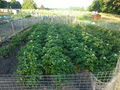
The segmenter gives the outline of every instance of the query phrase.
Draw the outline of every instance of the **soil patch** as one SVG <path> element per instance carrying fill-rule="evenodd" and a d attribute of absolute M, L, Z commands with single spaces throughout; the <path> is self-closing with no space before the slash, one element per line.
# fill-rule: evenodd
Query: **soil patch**
<path fill-rule="evenodd" d="M 16 57 L 19 50 L 20 51 L 23 45 L 24 46 L 25 45 L 27 41 L 22 41 L 20 46 L 18 47 L 6 57 L 4 58 L 5 57 L 0 57 L 0 74 L 11 74 L 15 72 L 17 68 L 18 61 Z M 9 44 L 9 41 L 5 41 L 7 42 L 3 42 L 1 45 L 0 43 L 0 46 L 3 46 Z"/>

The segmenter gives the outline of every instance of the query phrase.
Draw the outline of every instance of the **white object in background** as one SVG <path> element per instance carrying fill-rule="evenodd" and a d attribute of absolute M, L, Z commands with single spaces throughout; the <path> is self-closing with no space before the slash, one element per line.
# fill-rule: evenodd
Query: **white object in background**
<path fill-rule="evenodd" d="M 95 24 L 95 22 L 92 22 L 92 24 Z"/>
<path fill-rule="evenodd" d="M 12 12 L 12 13 L 17 14 L 19 13 L 19 10 L 17 10 L 13 9 Z"/>
<path fill-rule="evenodd" d="M 98 14 L 98 11 L 93 11 L 92 14 L 94 15 Z"/>

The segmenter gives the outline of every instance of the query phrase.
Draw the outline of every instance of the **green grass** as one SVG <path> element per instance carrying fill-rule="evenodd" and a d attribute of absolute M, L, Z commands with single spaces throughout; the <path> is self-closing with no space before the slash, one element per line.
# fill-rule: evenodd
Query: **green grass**
<path fill-rule="evenodd" d="M 92 13 L 91 12 L 84 14 L 85 13 L 81 14 L 76 15 L 76 19 L 77 17 L 78 22 L 88 23 L 91 24 L 89 23 L 94 23 L 94 24 L 102 26 L 110 29 L 119 30 L 120 26 L 119 27 L 120 23 L 120 16 L 119 15 L 109 14 L 104 13 L 100 13 L 101 17 L 101 19 L 97 20 L 93 20 L 92 17 Z"/>
<path fill-rule="evenodd" d="M 12 14 L 11 16 L 14 18 L 28 18 L 32 16 L 29 14 L 23 13 L 21 14 Z"/>
<path fill-rule="evenodd" d="M 5 21 L 1 21 L 3 22 L 0 22 L 0 25 L 3 24 L 9 23 Z"/>

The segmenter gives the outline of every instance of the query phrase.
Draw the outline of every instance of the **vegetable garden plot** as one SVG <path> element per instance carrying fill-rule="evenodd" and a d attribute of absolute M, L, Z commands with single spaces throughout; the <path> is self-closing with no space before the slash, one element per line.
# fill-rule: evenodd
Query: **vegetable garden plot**
<path fill-rule="evenodd" d="M 117 62 L 120 48 L 119 46 L 120 42 L 119 36 L 120 38 L 119 32 L 112 31 L 102 28 L 98 28 L 94 26 L 83 26 L 83 27 L 78 25 L 74 26 L 69 25 L 57 24 L 53 24 L 41 23 L 43 24 L 38 24 L 29 37 L 28 36 L 29 41 L 22 49 L 18 54 L 18 59 L 20 64 L 18 66 L 18 72 L 21 74 L 35 74 L 33 75 L 40 74 L 67 74 L 76 72 L 80 72 L 82 70 L 87 69 L 93 72 L 105 71 L 109 71 L 113 70 Z M 91 31 L 95 30 L 94 31 L 94 32 Z M 29 69 L 26 68 L 29 67 Z M 24 63 L 27 62 L 29 63 Z"/>
<path fill-rule="evenodd" d="M 27 42 L 21 49 L 17 54 L 17 58 L 19 61 L 16 72 L 19 76 L 19 78 L 18 82 L 22 81 L 22 83 L 26 83 L 31 85 L 30 88 L 33 85 L 38 85 L 37 82 L 39 83 L 40 82 L 36 80 L 40 80 L 44 81 L 41 76 L 42 75 L 59 75 L 57 76 L 63 75 L 67 75 L 75 73 L 80 73 L 85 70 L 92 71 L 90 72 L 110 71 L 114 70 L 115 67 L 117 62 L 120 48 L 120 32 L 104 29 L 105 28 L 90 25 L 84 26 L 77 25 L 63 24 L 57 23 L 59 24 L 51 23 L 43 23 L 42 21 L 42 23 L 34 25 L 31 29 L 27 37 Z M 33 76 L 30 78 L 26 78 L 22 77 L 23 74 L 25 77 L 30 76 L 28 75 Z M 89 80 L 93 80 L 90 78 L 85 82 L 89 82 Z M 59 77 L 57 81 L 62 81 Z M 16 45 L 17 40 L 14 41 L 15 45 Z M 36 75 L 40 76 L 41 77 L 36 77 Z M 34 81 L 35 82 L 28 82 L 30 81 Z M 56 88 L 57 87 L 53 85 L 53 87 L 55 87 Z M 90 88 L 92 87 L 87 87 Z M 90 89 L 85 89 L 88 90 Z"/>

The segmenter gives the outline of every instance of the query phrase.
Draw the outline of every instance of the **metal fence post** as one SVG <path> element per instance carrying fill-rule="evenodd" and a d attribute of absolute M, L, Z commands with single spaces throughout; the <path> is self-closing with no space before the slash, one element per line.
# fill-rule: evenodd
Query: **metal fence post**
<path fill-rule="evenodd" d="M 105 28 L 107 28 L 107 21 L 106 24 Z"/>
<path fill-rule="evenodd" d="M 13 34 L 14 36 L 16 34 L 15 31 L 14 25 L 12 21 L 11 23 Z"/>
<path fill-rule="evenodd" d="M 76 16 L 74 16 L 75 20 L 76 23 L 77 21 Z"/>
<path fill-rule="evenodd" d="M 93 78 L 93 74 L 91 73 L 90 72 L 91 84 L 92 89 L 90 90 L 96 90 L 95 87 L 95 83 Z"/>
<path fill-rule="evenodd" d="M 81 25 L 81 22 L 78 23 Z"/>
<path fill-rule="evenodd" d="M 2 42 L 2 38 L 0 34 L 0 42 Z"/>
<path fill-rule="evenodd" d="M 99 26 L 99 23 L 97 23 L 97 26 Z"/>
<path fill-rule="evenodd" d="M 23 23 L 21 18 L 21 30 L 23 30 Z"/>

